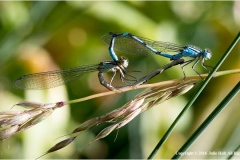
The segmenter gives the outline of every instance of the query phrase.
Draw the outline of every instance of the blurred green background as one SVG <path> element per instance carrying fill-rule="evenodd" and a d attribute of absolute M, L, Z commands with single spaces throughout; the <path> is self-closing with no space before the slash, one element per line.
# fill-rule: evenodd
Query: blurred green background
<path fill-rule="evenodd" d="M 120 32 L 129 32 L 133 34 L 155 40 L 171 42 L 183 45 L 191 44 L 204 48 L 209 48 L 213 54 L 211 59 L 205 62 L 208 65 L 214 66 L 228 47 L 239 31 L 240 25 L 240 1 L 228 2 L 194 2 L 190 1 L 180 2 L 135 1 L 113 2 L 108 1 L 94 2 L 78 1 L 56 2 L 30 2 L 12 1 L 10 2 L 0 2 L 0 111 L 8 110 L 16 103 L 23 100 L 42 102 L 53 102 L 65 100 L 71 100 L 106 91 L 104 87 L 99 84 L 96 73 L 87 74 L 77 81 L 68 85 L 47 90 L 33 91 L 23 91 L 12 88 L 12 82 L 21 75 L 38 72 L 60 69 L 67 69 L 73 67 L 90 64 L 97 64 L 105 60 L 111 60 L 108 51 L 108 46 L 101 41 L 101 36 L 111 31 Z M 109 158 L 114 159 L 147 158 L 174 119 L 191 97 L 198 87 L 198 85 L 185 95 L 171 99 L 139 116 L 119 131 L 116 141 L 114 142 L 117 131 L 113 132 L 109 136 L 94 143 L 84 150 L 83 149 L 94 136 L 109 124 L 99 125 L 79 136 L 74 143 L 63 149 L 45 156 L 44 158 L 77 158 L 80 154 L 80 158 Z M 55 139 L 70 132 L 80 124 L 86 120 L 96 116 L 100 116 L 122 106 L 133 98 L 141 89 L 124 93 L 95 99 L 67 106 L 57 110 L 48 118 L 39 124 L 2 142 L 0 146 L 0 158 L 35 158 L 39 156 L 59 141 Z M 235 85 L 240 79 L 239 75 L 231 75 L 212 80 L 185 116 L 177 126 L 174 132 L 154 158 L 170 158 L 180 147 L 206 117 L 219 103 Z M 239 95 L 229 105 L 192 146 L 188 151 L 226 151 L 233 150 L 240 142 L 239 138 L 240 130 L 240 120 Z M 144 56 L 127 55 L 118 53 L 128 57 L 130 62 L 129 70 L 141 70 L 141 73 L 132 73 L 137 77 L 141 77 L 163 65 L 169 63 L 169 60 L 156 55 Z M 226 70 L 240 68 L 240 47 L 239 42 L 219 70 Z M 148 82 L 151 83 L 183 77 L 180 67 L 174 67 Z M 184 158 L 218 158 L 223 156 L 193 155 Z M 190 66 L 186 67 L 187 76 L 195 75 Z M 199 63 L 196 68 L 201 74 L 206 72 Z M 16 106 L 13 110 L 19 110 Z"/>

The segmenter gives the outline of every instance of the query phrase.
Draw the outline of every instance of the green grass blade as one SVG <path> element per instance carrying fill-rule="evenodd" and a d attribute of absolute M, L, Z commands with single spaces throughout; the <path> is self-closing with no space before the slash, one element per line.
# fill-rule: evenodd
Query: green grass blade
<path fill-rule="evenodd" d="M 234 153 L 230 155 L 227 159 L 232 159 L 232 157 L 233 157 L 235 152 L 237 152 L 240 148 L 240 143 L 237 148 L 232 152 Z"/>
<path fill-rule="evenodd" d="M 197 98 L 208 83 L 215 73 L 219 68 L 224 61 L 230 53 L 231 51 L 238 42 L 240 38 L 240 31 L 229 47 L 226 51 L 224 55 L 221 58 L 217 64 L 206 79 L 204 81 L 197 92 L 195 94 L 187 104 L 178 116 L 173 123 L 169 128 L 167 131 L 158 143 L 157 145 L 149 156 L 148 159 L 152 159 L 155 154 L 156 154 L 159 149 L 167 139 L 170 135 L 172 131 L 176 125 L 177 123 L 184 114 L 191 106 Z"/>
<path fill-rule="evenodd" d="M 200 126 L 192 135 L 187 141 L 172 158 L 173 159 L 179 159 L 182 155 L 177 153 L 182 153 L 186 151 L 197 138 L 206 128 L 212 121 L 227 105 L 239 92 L 240 88 L 240 82 L 238 82 L 238 83 L 232 90 L 224 99 L 214 110 L 206 119 Z"/>

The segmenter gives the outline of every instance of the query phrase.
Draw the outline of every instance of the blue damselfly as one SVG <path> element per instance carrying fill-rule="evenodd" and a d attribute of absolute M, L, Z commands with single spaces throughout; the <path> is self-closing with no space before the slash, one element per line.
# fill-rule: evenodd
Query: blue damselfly
<path fill-rule="evenodd" d="M 159 41 L 155 41 L 145 38 L 137 36 L 135 36 L 128 32 L 120 34 L 109 32 L 102 37 L 102 39 L 105 43 L 109 45 L 109 52 L 113 60 L 117 62 L 118 58 L 114 51 L 114 49 L 118 50 L 118 51 L 130 54 L 146 54 L 153 53 L 170 59 L 171 60 L 176 60 L 185 57 L 190 57 L 194 59 L 192 59 L 187 61 L 182 65 L 181 65 L 183 72 L 185 78 L 185 76 L 184 67 L 194 61 L 196 61 L 195 62 L 192 67 L 193 70 L 199 75 L 200 75 L 194 68 L 197 63 L 199 62 L 200 58 L 202 58 L 202 62 L 201 63 L 203 68 L 208 69 L 205 67 L 209 67 L 211 66 L 206 66 L 203 61 L 210 59 L 212 55 L 210 50 L 206 49 L 203 50 L 197 47 L 192 45 L 182 46 L 172 43 Z M 167 53 L 172 53 L 177 53 L 172 55 Z"/>

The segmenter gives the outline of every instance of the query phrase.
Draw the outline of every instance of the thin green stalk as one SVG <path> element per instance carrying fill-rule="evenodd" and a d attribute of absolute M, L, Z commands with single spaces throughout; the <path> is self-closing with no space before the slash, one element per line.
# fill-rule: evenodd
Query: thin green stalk
<path fill-rule="evenodd" d="M 215 73 L 219 68 L 224 61 L 230 53 L 231 51 L 237 43 L 239 41 L 240 37 L 240 32 L 239 32 L 235 39 L 234 39 L 232 43 L 226 51 L 224 55 L 221 58 L 215 67 L 211 72 L 208 77 L 204 80 L 200 88 L 199 89 L 187 104 L 178 116 L 173 123 L 169 128 L 167 131 L 158 143 L 157 145 L 149 156 L 148 159 L 152 159 L 155 154 L 156 154 L 159 149 L 167 139 L 168 138 L 175 127 L 177 123 L 184 114 L 191 106 L 197 98 L 208 83 Z"/>
<path fill-rule="evenodd" d="M 240 143 L 238 146 L 233 152 L 227 159 L 232 159 L 232 158 L 235 154 L 233 153 L 236 153 L 240 148 Z"/>
<path fill-rule="evenodd" d="M 232 90 L 224 99 L 214 110 L 206 119 L 200 126 L 192 135 L 180 149 L 176 153 L 172 158 L 173 159 L 177 159 L 181 158 L 182 154 L 181 153 L 185 152 L 192 144 L 198 137 L 206 128 L 212 121 L 227 105 L 238 93 L 240 89 L 240 82 L 238 82 L 238 83 Z"/>

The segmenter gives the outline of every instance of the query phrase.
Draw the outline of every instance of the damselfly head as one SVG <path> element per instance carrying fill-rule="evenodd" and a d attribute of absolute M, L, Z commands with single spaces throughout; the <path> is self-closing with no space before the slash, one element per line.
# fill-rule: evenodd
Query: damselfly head
<path fill-rule="evenodd" d="M 128 67 L 129 62 L 127 58 L 122 56 L 120 58 L 120 62 L 123 67 L 126 68 Z"/>
<path fill-rule="evenodd" d="M 205 60 L 207 60 L 211 58 L 212 56 L 212 54 L 210 50 L 208 49 L 204 49 L 203 52 L 203 56 Z"/>

